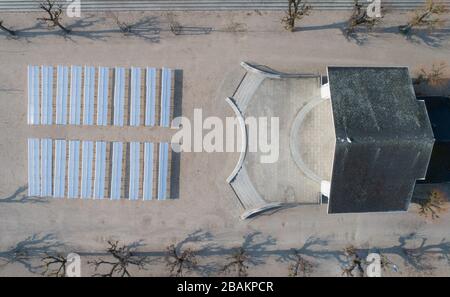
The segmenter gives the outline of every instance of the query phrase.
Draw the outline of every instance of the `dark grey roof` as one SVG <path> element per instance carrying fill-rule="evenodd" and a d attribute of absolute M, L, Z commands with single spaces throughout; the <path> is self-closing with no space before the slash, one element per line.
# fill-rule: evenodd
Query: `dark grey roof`
<path fill-rule="evenodd" d="M 433 146 L 434 138 L 424 103 L 416 99 L 407 67 L 328 67 L 328 74 L 336 137 L 336 144 L 330 192 L 329 213 L 396 211 L 407 210 L 416 180 L 425 177 L 428 164 Z"/>

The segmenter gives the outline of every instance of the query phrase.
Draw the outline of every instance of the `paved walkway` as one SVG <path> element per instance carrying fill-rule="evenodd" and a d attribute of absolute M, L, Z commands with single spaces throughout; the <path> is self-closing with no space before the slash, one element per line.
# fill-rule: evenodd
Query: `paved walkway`
<path fill-rule="evenodd" d="M 285 10 L 287 6 L 287 0 L 134 0 L 130 1 L 114 0 L 105 1 L 103 0 L 80 0 L 82 11 L 107 11 L 111 10 L 120 11 L 158 11 L 177 10 L 206 11 L 229 10 Z M 0 12 L 20 12 L 35 11 L 39 10 L 38 1 L 0 0 Z M 354 0 L 308 0 L 313 9 L 334 10 L 351 9 L 354 4 Z M 425 0 L 382 0 L 383 7 L 391 9 L 414 9 L 424 5 Z M 450 8 L 450 0 L 441 1 Z M 59 1 L 65 5 L 67 1 Z M 367 4 L 364 0 L 360 3 Z"/>

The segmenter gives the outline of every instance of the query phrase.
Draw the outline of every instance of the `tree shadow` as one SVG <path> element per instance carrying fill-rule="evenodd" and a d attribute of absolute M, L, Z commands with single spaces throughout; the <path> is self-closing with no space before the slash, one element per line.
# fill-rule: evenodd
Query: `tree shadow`
<path fill-rule="evenodd" d="M 151 17 L 145 17 L 138 21 L 130 25 L 129 24 L 130 31 L 124 35 L 129 36 L 134 36 L 148 41 L 154 43 L 158 43 L 160 40 L 160 33 L 161 31 L 159 19 L 158 17 L 153 16 Z"/>
<path fill-rule="evenodd" d="M 45 36 L 58 35 L 62 37 L 66 40 L 75 42 L 74 37 L 82 37 L 94 40 L 104 40 L 108 37 L 107 33 L 112 30 L 84 31 L 79 31 L 80 29 L 84 29 L 104 21 L 104 18 L 100 18 L 92 16 L 78 19 L 73 23 L 66 26 L 72 33 L 66 33 L 61 30 L 51 27 L 49 27 L 45 21 L 38 21 L 32 26 L 19 29 L 16 31 L 17 35 L 16 39 L 25 40 L 29 43 L 33 39 Z"/>
<path fill-rule="evenodd" d="M 236 251 L 236 248 L 242 247 L 249 256 L 248 263 L 251 266 L 255 266 L 263 264 L 266 260 L 265 258 L 273 254 L 269 250 L 270 247 L 276 245 L 276 240 L 271 236 L 265 236 L 260 232 L 253 232 L 244 236 L 242 244 L 238 247 L 225 247 L 221 246 L 214 240 L 215 238 L 212 233 L 199 229 L 187 235 L 183 240 L 178 242 L 175 246 L 178 251 L 182 251 L 187 248 L 192 244 L 200 244 L 200 246 L 195 249 L 195 253 L 198 258 L 203 260 L 196 265 L 194 271 L 203 276 L 217 275 L 221 273 L 222 261 L 223 257 L 231 255 Z M 216 258 L 213 260 L 205 261 L 204 259 L 211 258 L 211 257 Z M 153 253 L 153 257 L 157 254 Z"/>
<path fill-rule="evenodd" d="M 352 42 L 358 45 L 362 45 L 366 43 L 372 31 L 362 27 L 357 27 L 350 33 L 347 32 L 348 21 L 344 21 L 340 22 L 337 22 L 323 25 L 319 25 L 302 27 L 296 27 L 293 32 L 300 32 L 328 30 L 336 30 L 340 31 L 342 35 L 347 41 Z"/>
<path fill-rule="evenodd" d="M 370 31 L 365 30 L 361 28 L 357 28 L 352 32 L 348 32 L 350 33 L 345 32 L 345 27 L 342 31 L 343 36 L 345 37 L 347 41 L 355 43 L 355 44 L 360 46 L 366 44 L 369 40 L 369 38 L 372 32 Z"/>
<path fill-rule="evenodd" d="M 176 249 L 181 250 L 185 249 L 187 245 L 194 243 L 199 243 L 202 245 L 194 251 L 198 258 L 205 258 L 215 254 L 221 249 L 217 243 L 213 241 L 214 237 L 211 232 L 205 231 L 201 230 L 203 229 L 198 229 L 191 233 L 181 241 L 176 244 Z M 216 261 L 200 261 L 196 266 L 194 270 L 202 276 L 209 276 L 215 274 L 217 271 L 217 266 L 218 266 Z"/>
<path fill-rule="evenodd" d="M 425 273 L 431 273 L 436 268 L 429 261 L 429 256 L 437 255 L 439 260 L 445 260 L 449 266 L 450 264 L 450 242 L 443 238 L 438 244 L 427 244 L 427 238 L 418 236 L 417 233 L 411 233 L 404 236 L 400 236 L 398 239 L 398 244 L 388 247 L 357 248 L 358 252 L 365 257 L 370 253 L 374 252 L 385 255 L 395 255 L 402 259 L 405 266 L 414 268 L 417 271 Z M 417 246 L 417 239 L 421 242 Z"/>
<path fill-rule="evenodd" d="M 268 257 L 274 257 L 278 263 L 293 263 L 296 259 L 296 254 L 307 257 L 315 265 L 317 260 L 335 260 L 342 266 L 348 263 L 343 250 L 327 249 L 330 243 L 328 238 L 321 238 L 317 236 L 310 236 L 301 247 L 297 247 L 286 249 L 276 249 L 277 240 L 273 237 L 264 235 L 258 231 L 247 234 L 243 238 L 242 244 L 238 247 L 225 247 L 220 245 L 212 233 L 199 229 L 189 234 L 175 245 L 176 249 L 180 251 L 187 249 L 193 244 L 200 246 L 194 250 L 196 257 L 201 259 L 193 270 L 201 276 L 219 275 L 222 271 L 224 256 L 231 256 L 238 248 L 242 248 L 248 256 L 247 264 L 252 267 L 265 264 Z M 415 233 L 411 233 L 397 238 L 398 244 L 385 247 L 356 248 L 358 255 L 364 260 L 369 253 L 375 252 L 389 256 L 398 256 L 403 262 L 406 267 L 410 267 L 420 272 L 427 273 L 431 272 L 436 268 L 430 262 L 430 256 L 436 256 L 438 261 L 445 261 L 450 266 L 450 242 L 445 238 L 434 244 L 429 244 L 426 238 Z M 0 252 L 0 258 L 3 266 L 13 263 L 21 264 L 33 273 L 38 273 L 42 265 L 34 265 L 35 261 L 44 255 L 59 253 L 64 246 L 53 234 L 34 234 L 16 244 L 7 250 Z M 167 254 L 165 250 L 150 251 L 143 249 L 145 241 L 141 239 L 126 245 L 137 256 L 149 257 L 147 264 L 155 263 Z M 84 253 L 80 252 L 79 255 L 95 257 L 109 255 L 104 252 L 96 252 Z"/>
<path fill-rule="evenodd" d="M 296 257 L 294 251 L 296 251 L 300 254 L 304 256 L 310 257 L 312 259 L 327 259 L 331 257 L 341 260 L 340 259 L 339 253 L 331 252 L 321 249 L 316 249 L 319 247 L 323 248 L 328 245 L 328 239 L 322 239 L 318 237 L 314 236 L 310 236 L 300 248 L 295 248 L 287 250 L 279 251 L 276 256 L 276 262 L 290 262 L 295 261 Z"/>
<path fill-rule="evenodd" d="M 406 33 L 402 33 L 399 28 L 399 26 L 395 26 L 383 27 L 382 26 L 374 28 L 373 32 L 377 34 L 377 36 L 384 34 L 392 34 L 399 35 L 403 37 L 408 41 L 417 44 L 421 44 L 426 45 L 432 47 L 441 47 L 444 43 L 449 41 L 450 35 L 450 28 L 438 28 L 431 30 L 423 28 L 413 28 L 410 32 Z"/>
<path fill-rule="evenodd" d="M 276 239 L 270 235 L 266 236 L 261 233 L 262 232 L 257 231 L 251 233 L 244 236 L 243 242 L 241 246 L 246 252 L 249 256 L 249 261 L 248 259 L 249 264 L 253 266 L 260 265 L 265 263 L 268 256 L 267 252 L 271 249 L 268 249 L 276 245 Z"/>
<path fill-rule="evenodd" d="M 381 24 L 374 27 L 373 29 L 369 30 L 363 27 L 356 27 L 354 31 L 350 33 L 346 34 L 347 21 L 343 21 L 322 25 L 308 26 L 296 27 L 293 32 L 300 32 L 329 30 L 338 29 L 347 40 L 358 45 L 362 45 L 368 42 L 370 36 L 375 37 L 379 37 L 386 34 L 391 34 L 403 36 L 407 40 L 413 43 L 426 45 L 432 47 L 441 47 L 444 43 L 449 41 L 450 35 L 450 28 L 440 28 L 431 30 L 420 28 L 415 28 L 407 34 L 402 34 L 398 26 L 384 26 Z"/>
<path fill-rule="evenodd" d="M 424 44 L 431 47 L 441 47 L 444 43 L 449 41 L 450 35 L 450 29 L 446 28 L 447 29 L 436 29 L 432 31 L 424 30 L 419 30 L 417 29 L 411 32 L 410 34 L 406 35 L 406 39 L 411 42 L 418 44 Z"/>
<path fill-rule="evenodd" d="M 178 242 L 175 246 L 178 250 L 185 248 L 185 246 L 192 243 L 207 242 L 211 241 L 214 237 L 209 231 L 203 231 L 202 229 L 198 229 L 193 232 L 189 234 L 182 240 Z M 208 245 L 203 247 L 202 249 L 198 250 L 198 252 L 200 252 L 212 246 Z"/>
<path fill-rule="evenodd" d="M 156 17 L 145 17 L 129 25 L 130 31 L 124 32 L 119 28 L 90 30 L 86 29 L 102 22 L 107 18 L 94 16 L 88 16 L 88 17 L 78 19 L 74 22 L 67 25 L 67 28 L 71 30 L 71 33 L 66 33 L 61 30 L 53 28 L 47 26 L 45 22 L 41 21 L 30 27 L 19 29 L 16 31 L 17 35 L 15 39 L 22 39 L 29 42 L 33 39 L 45 36 L 58 35 L 69 41 L 76 42 L 76 38 L 85 38 L 90 40 L 103 41 L 118 34 L 122 34 L 126 36 L 139 38 L 154 43 L 158 43 L 160 40 L 160 35 L 161 29 L 159 26 L 159 19 Z"/>
<path fill-rule="evenodd" d="M 18 188 L 14 193 L 7 197 L 3 198 L 0 199 L 0 203 L 49 203 L 48 199 L 41 197 L 31 196 L 27 196 L 26 193 L 28 186 L 26 185 Z"/>
<path fill-rule="evenodd" d="M 38 273 L 42 265 L 37 265 L 33 264 L 33 260 L 37 258 L 41 257 L 47 253 L 53 253 L 60 249 L 63 245 L 56 237 L 55 235 L 50 233 L 42 235 L 38 233 L 36 233 L 15 244 L 15 245 L 9 248 L 8 250 L 0 252 L 0 259 L 3 261 L 2 266 L 5 266 L 9 264 L 16 263 L 22 264 L 29 272 L 34 273 Z"/>
<path fill-rule="evenodd" d="M 294 32 L 299 32 L 306 31 L 304 32 L 311 31 L 318 31 L 334 29 L 338 29 L 342 31 L 346 27 L 347 23 L 346 21 L 341 21 L 343 22 L 338 22 L 322 25 L 307 26 L 297 27 L 294 30 Z"/>
<path fill-rule="evenodd" d="M 67 40 L 74 41 L 73 37 L 80 37 L 89 39 L 94 40 L 105 41 L 106 38 L 110 37 L 109 33 L 113 33 L 112 30 L 82 30 L 88 28 L 104 21 L 106 19 L 103 17 L 99 18 L 97 17 L 89 16 L 89 17 L 77 19 L 74 23 L 69 24 L 67 27 L 71 32 L 70 34 L 66 34 L 60 30 L 60 34 Z"/>
<path fill-rule="evenodd" d="M 449 266 L 450 264 L 450 242 L 443 238 L 439 243 L 435 244 L 427 244 L 427 239 L 423 237 L 419 237 L 417 234 L 413 233 L 407 236 L 399 238 L 399 243 L 398 247 L 394 247 L 394 250 L 400 249 L 398 253 L 403 252 L 405 264 L 409 265 L 413 267 L 418 270 L 432 270 L 435 268 L 431 264 L 427 263 L 427 255 L 437 255 L 440 260 L 445 260 Z M 412 240 L 415 239 L 420 239 L 420 245 L 410 248 L 406 248 L 408 240 Z"/>

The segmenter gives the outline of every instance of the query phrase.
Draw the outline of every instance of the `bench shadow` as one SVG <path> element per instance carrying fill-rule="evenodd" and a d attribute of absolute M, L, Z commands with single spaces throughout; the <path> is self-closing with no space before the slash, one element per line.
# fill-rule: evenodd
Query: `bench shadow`
<path fill-rule="evenodd" d="M 170 179 L 170 199 L 179 199 L 180 193 L 180 183 L 181 161 L 181 153 L 172 150 L 171 166 L 170 171 L 171 172 Z M 177 68 L 174 72 L 174 89 L 172 119 L 182 116 L 183 87 L 183 71 Z"/>
<path fill-rule="evenodd" d="M 175 35 L 206 35 L 210 34 L 213 30 L 213 28 L 211 27 L 188 26 L 183 26 L 180 25 L 172 27 L 171 32 Z"/>

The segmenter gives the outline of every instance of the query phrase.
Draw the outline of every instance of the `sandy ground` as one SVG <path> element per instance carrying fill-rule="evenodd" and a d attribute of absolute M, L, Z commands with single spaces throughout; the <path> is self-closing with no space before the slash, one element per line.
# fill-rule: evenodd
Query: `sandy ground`
<path fill-rule="evenodd" d="M 182 241 L 181 246 L 205 247 L 200 261 L 204 269 L 194 273 L 214 275 L 217 271 L 210 266 L 218 267 L 231 248 L 244 242 L 256 263 L 250 266 L 249 275 L 287 276 L 290 248 L 298 248 L 316 239 L 305 251 L 319 264 L 314 275 L 340 276 L 339 251 L 349 243 L 365 249 L 377 248 L 390 255 L 401 268 L 401 275 L 450 275 L 447 259 L 441 255 L 450 252 L 449 232 L 450 216 L 444 215 L 433 223 L 419 216 L 413 206 L 408 213 L 326 215 L 326 206 L 304 206 L 276 212 L 245 221 L 239 221 L 240 209 L 231 189 L 225 181 L 237 162 L 238 153 L 184 153 L 181 157 L 180 188 L 179 199 L 168 201 L 118 201 L 44 200 L 36 203 L 15 201 L 26 194 L 26 139 L 31 136 L 69 135 L 74 138 L 86 137 L 85 133 L 101 134 L 112 139 L 126 140 L 137 134 L 141 140 L 155 141 L 169 138 L 173 131 L 159 128 L 134 130 L 111 128 L 88 131 L 84 128 L 48 129 L 29 127 L 26 123 L 26 65 L 31 64 L 77 64 L 84 65 L 169 67 L 183 71 L 182 114 L 188 117 L 192 116 L 194 108 L 202 108 L 204 117 L 211 115 L 222 117 L 234 115 L 223 98 L 231 95 L 236 84 L 235 73 L 241 73 L 239 66 L 240 61 L 254 61 L 285 72 L 324 72 L 327 65 L 407 65 L 414 72 L 434 62 L 446 61 L 450 65 L 450 37 L 444 28 L 431 37 L 408 40 L 396 33 L 395 27 L 405 20 L 405 15 L 386 15 L 383 30 L 378 30 L 359 45 L 344 38 L 339 28 L 349 14 L 342 12 L 317 12 L 303 21 L 301 29 L 296 33 L 285 32 L 280 23 L 281 13 L 241 13 L 178 13 L 168 16 L 163 13 L 119 14 L 120 20 L 138 24 L 136 35 L 124 36 L 115 29 L 115 23 L 107 14 L 85 15 L 79 20 L 66 20 L 73 26 L 74 34 L 65 38 L 35 21 L 39 14 L 0 14 L 5 23 L 17 29 L 26 29 L 17 41 L 0 34 L 0 198 L 0 256 L 17 243 L 35 234 L 37 252 L 52 248 L 83 253 L 100 253 L 105 249 L 107 239 L 114 238 L 126 243 L 142 240 L 142 250 L 151 251 L 154 257 L 161 256 L 168 244 Z M 422 238 L 427 239 L 418 251 L 423 255 L 421 266 L 404 260 L 402 247 L 419 248 Z M 0 275 L 33 275 L 25 264 L 15 263 L 0 268 Z M 182 36 L 175 36 L 168 30 L 170 18 L 188 27 Z M 160 259 L 142 275 L 167 275 Z M 92 269 L 83 264 L 83 274 L 90 276 Z M 45 240 L 48 234 L 54 239 Z"/>

